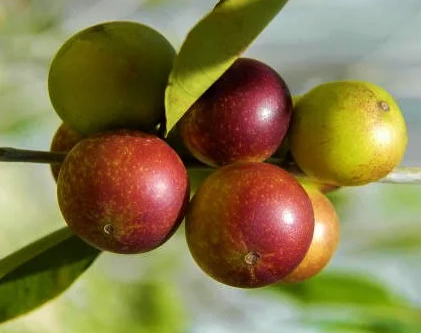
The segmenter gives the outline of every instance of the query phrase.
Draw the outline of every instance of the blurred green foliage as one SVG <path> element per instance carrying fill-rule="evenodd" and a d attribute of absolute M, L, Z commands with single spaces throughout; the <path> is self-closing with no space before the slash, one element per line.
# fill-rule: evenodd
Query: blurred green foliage
<path fill-rule="evenodd" d="M 60 315 L 63 321 L 63 333 L 98 331 L 105 333 L 123 332 L 144 333 L 178 333 L 185 332 L 187 323 L 185 310 L 179 303 L 180 296 L 174 286 L 166 281 L 145 280 L 134 283 L 119 284 L 104 278 L 97 277 L 88 281 L 86 287 L 85 302 L 82 307 L 74 303 L 62 309 Z M 89 309 L 89 317 L 83 309 Z M 102 304 L 97 304 L 100 299 Z M 97 309 L 98 305 L 102 309 Z"/>
<path fill-rule="evenodd" d="M 378 283 L 374 279 L 367 276 L 356 275 L 355 273 L 343 271 L 339 273 L 330 273 L 317 276 L 312 279 L 299 283 L 287 285 L 279 285 L 269 288 L 290 295 L 304 304 L 345 304 L 372 305 L 388 307 L 392 306 L 397 307 L 403 306 L 404 302 L 393 296 L 385 287 Z"/>
<path fill-rule="evenodd" d="M 202 273 L 193 263 L 183 238 L 183 229 L 162 249 L 144 255 L 127 258 L 110 256 L 102 257 L 64 294 L 36 311 L 0 326 L 0 333 L 67 333 L 98 331 L 106 333 L 123 332 L 216 332 L 204 318 L 211 318 L 222 332 L 245 332 L 242 325 L 246 322 L 251 332 L 258 331 L 262 322 L 270 319 L 271 326 L 266 328 L 265 332 L 279 332 L 288 324 L 292 332 L 421 333 L 421 288 L 419 283 L 421 246 L 421 190 L 419 186 L 388 185 L 376 184 L 352 189 L 340 189 L 328 194 L 337 209 L 342 222 L 342 238 L 339 250 L 326 270 L 317 277 L 301 284 L 284 286 L 277 285 L 263 290 L 244 291 L 225 288 Z M 35 145 L 40 149 L 47 149 L 58 119 L 51 108 L 46 90 L 46 77 L 49 63 L 56 50 L 69 34 L 69 29 L 64 26 L 66 18 L 65 6 L 77 5 L 94 6 L 97 1 L 29 0 L 0 0 L 0 141 L 12 145 Z M 55 201 L 55 186 L 47 166 L 0 165 L 0 258 L 46 234 L 62 227 L 63 223 Z M 175 3 L 168 0 L 151 0 L 146 2 L 139 1 L 130 18 L 154 16 L 163 27 L 170 16 L 156 14 L 161 9 L 171 8 Z M 190 170 L 193 191 L 209 175 L 209 171 Z M 192 8 L 192 1 L 184 0 L 177 3 L 187 14 Z M 6 284 L 0 284 L 0 305 L 6 298 Z M 267 311 L 271 318 L 262 319 Z"/>

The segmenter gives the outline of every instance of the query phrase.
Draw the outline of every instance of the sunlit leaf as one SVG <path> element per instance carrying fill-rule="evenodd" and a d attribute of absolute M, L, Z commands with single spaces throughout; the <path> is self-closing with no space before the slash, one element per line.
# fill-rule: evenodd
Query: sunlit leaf
<path fill-rule="evenodd" d="M 188 109 L 233 63 L 247 48 L 284 6 L 287 0 L 225 0 L 219 2 L 213 10 L 200 21 L 189 33 L 185 40 L 175 61 L 173 69 L 170 76 L 165 99 L 167 123 L 167 131 L 171 130 L 176 123 Z"/>
<path fill-rule="evenodd" d="M 68 228 L 64 228 L 20 250 L 1 260 L 0 261 L 0 322 L 3 322 L 32 310 L 58 295 L 70 286 L 92 263 L 100 252 L 88 245 L 79 238 L 73 235 Z"/>
<path fill-rule="evenodd" d="M 316 303 L 333 304 L 357 304 L 366 305 L 397 306 L 403 303 L 401 299 L 394 295 L 383 285 L 375 280 L 363 275 L 358 275 L 348 272 L 342 274 L 336 273 L 325 273 L 303 282 L 292 284 L 279 284 L 268 289 L 277 291 L 291 296 L 304 303 L 312 304 Z"/>

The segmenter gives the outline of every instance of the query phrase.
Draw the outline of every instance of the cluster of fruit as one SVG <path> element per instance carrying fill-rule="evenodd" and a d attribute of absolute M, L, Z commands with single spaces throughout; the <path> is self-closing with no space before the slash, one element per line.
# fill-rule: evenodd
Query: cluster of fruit
<path fill-rule="evenodd" d="M 85 29 L 72 37 L 60 48 L 51 65 L 49 76 L 49 91 L 52 103 L 63 123 L 53 138 L 51 151 L 68 152 L 63 164 L 51 166 L 57 181 L 58 202 L 65 221 L 76 234 L 93 246 L 102 250 L 120 253 L 139 253 L 152 250 L 168 240 L 184 219 L 188 246 L 195 261 L 208 275 L 225 284 L 237 287 L 259 287 L 279 282 L 302 281 L 320 272 L 331 259 L 339 241 L 339 222 L 334 207 L 323 193 L 325 188 L 365 184 L 384 177 L 401 161 L 407 142 L 405 123 L 397 104 L 385 90 L 370 83 L 355 81 L 332 82 L 318 86 L 293 102 L 288 86 L 277 72 L 262 62 L 241 57 L 206 91 L 182 117 L 168 138 L 180 138 L 186 153 L 207 168 L 213 167 L 211 175 L 199 186 L 191 200 L 188 175 L 176 143 L 160 138 L 165 120 L 164 94 L 176 52 L 163 36 L 146 26 L 132 22 L 109 22 Z M 285 159 L 295 164 L 307 176 L 298 178 L 280 166 L 279 161 Z"/>

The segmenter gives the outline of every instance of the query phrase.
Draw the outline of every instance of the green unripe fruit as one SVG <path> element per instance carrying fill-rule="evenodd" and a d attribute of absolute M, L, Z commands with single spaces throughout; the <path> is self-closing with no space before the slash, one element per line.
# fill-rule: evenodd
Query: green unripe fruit
<path fill-rule="evenodd" d="M 292 96 L 293 107 L 295 107 L 295 106 L 299 100 L 302 96 L 300 95 L 294 95 L 296 96 Z"/>
<path fill-rule="evenodd" d="M 76 131 L 85 134 L 90 134 L 104 130 L 124 127 L 147 131 L 154 129 L 164 118 L 164 96 L 168 78 L 176 52 L 170 43 L 158 32 L 144 25 L 135 22 L 121 21 L 114 21 L 93 26 L 79 32 L 64 43 L 52 61 L 49 73 L 48 85 L 51 102 L 63 122 Z"/>
<path fill-rule="evenodd" d="M 299 99 L 295 106 L 289 131 L 289 137 L 290 149 L 296 163 L 304 173 L 322 183 L 342 186 L 361 185 L 381 179 L 400 163 L 404 155 L 407 143 L 407 135 L 405 122 L 398 105 L 390 94 L 381 87 L 367 82 L 357 81 L 342 81 L 323 84 L 313 89 Z"/>

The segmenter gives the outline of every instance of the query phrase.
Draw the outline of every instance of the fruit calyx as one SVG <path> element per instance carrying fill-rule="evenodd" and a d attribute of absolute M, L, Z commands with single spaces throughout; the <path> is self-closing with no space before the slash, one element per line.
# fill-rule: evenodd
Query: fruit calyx
<path fill-rule="evenodd" d="M 244 257 L 244 262 L 249 265 L 253 266 L 256 265 L 259 260 L 261 256 L 258 252 L 254 251 L 249 251 Z"/>
<path fill-rule="evenodd" d="M 387 112 L 388 111 L 390 111 L 390 107 L 388 103 L 385 101 L 382 101 L 378 102 L 378 105 L 380 109 Z"/>

